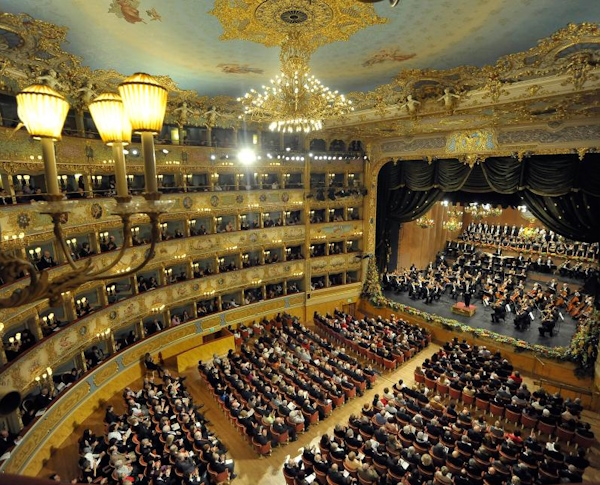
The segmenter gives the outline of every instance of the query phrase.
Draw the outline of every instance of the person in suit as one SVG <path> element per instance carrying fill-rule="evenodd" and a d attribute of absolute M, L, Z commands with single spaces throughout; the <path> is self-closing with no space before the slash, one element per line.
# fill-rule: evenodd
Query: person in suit
<path fill-rule="evenodd" d="M 339 471 L 337 464 L 332 464 L 327 475 L 328 479 L 336 485 L 349 485 L 353 480 L 349 477 L 345 477 L 342 472 Z"/>
<path fill-rule="evenodd" d="M 464 290 L 463 295 L 465 307 L 468 308 L 470 307 L 471 298 L 472 294 L 472 287 L 471 283 L 467 280 L 466 279 L 464 286 Z"/>

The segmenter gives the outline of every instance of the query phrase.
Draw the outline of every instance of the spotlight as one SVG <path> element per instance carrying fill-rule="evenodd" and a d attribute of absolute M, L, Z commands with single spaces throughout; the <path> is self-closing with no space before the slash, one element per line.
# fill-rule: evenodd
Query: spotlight
<path fill-rule="evenodd" d="M 139 153 L 138 149 L 135 148 L 131 150 L 131 154 L 135 156 L 137 156 Z"/>
<path fill-rule="evenodd" d="M 216 155 L 212 154 L 210 157 L 210 159 L 214 161 L 215 159 L 216 161 Z"/>

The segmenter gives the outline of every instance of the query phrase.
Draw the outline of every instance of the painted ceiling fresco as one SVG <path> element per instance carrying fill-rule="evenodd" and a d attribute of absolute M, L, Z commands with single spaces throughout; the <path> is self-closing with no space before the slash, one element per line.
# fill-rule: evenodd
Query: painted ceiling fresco
<path fill-rule="evenodd" d="M 3 0 L 0 11 L 24 14 L 68 28 L 65 50 L 82 58 L 84 64 L 94 69 L 114 69 L 125 74 L 138 71 L 168 75 L 183 89 L 192 89 L 203 95 L 222 95 L 239 96 L 253 87 L 258 88 L 278 72 L 280 49 L 245 39 L 245 24 L 236 26 L 240 33 L 236 39 L 224 40 L 226 31 L 216 9 L 232 6 L 247 10 L 254 16 L 276 9 L 275 2 L 296 3 L 301 11 L 305 5 L 335 4 L 339 7 L 332 10 L 337 16 L 346 11 L 343 4 L 356 4 L 372 13 L 373 23 L 363 23 L 350 33 L 347 40 L 331 41 L 317 48 L 311 59 L 312 72 L 326 84 L 334 85 L 342 91 L 366 91 L 386 83 L 405 69 L 447 69 L 459 66 L 493 64 L 503 55 L 526 50 L 569 23 L 600 22 L 600 0 L 402 0 L 397 8 L 390 8 L 388 2 L 369 5 L 346 0 L 276 0 Z M 286 11 L 286 22 L 304 21 L 303 28 L 312 29 L 311 20 Z M 7 40 L 0 35 L 0 53 Z"/>

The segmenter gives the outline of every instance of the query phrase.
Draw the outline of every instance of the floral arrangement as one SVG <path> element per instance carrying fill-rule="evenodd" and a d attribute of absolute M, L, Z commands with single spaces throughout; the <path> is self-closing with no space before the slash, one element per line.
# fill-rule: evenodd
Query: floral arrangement
<path fill-rule="evenodd" d="M 525 341 L 484 329 L 470 327 L 455 320 L 428 313 L 417 309 L 391 300 L 385 297 L 382 292 L 377 268 L 373 259 L 369 261 L 366 280 L 363 289 L 363 295 L 374 307 L 387 307 L 395 311 L 423 319 L 426 322 L 440 325 L 457 333 L 470 333 L 476 337 L 487 338 L 497 343 L 514 346 L 516 351 L 531 351 L 539 356 L 559 360 L 568 360 L 577 364 L 582 372 L 593 373 L 598 350 L 598 346 L 600 335 L 600 312 L 594 312 L 590 317 L 580 320 L 576 331 L 568 347 L 549 347 L 537 344 L 531 344 Z"/>

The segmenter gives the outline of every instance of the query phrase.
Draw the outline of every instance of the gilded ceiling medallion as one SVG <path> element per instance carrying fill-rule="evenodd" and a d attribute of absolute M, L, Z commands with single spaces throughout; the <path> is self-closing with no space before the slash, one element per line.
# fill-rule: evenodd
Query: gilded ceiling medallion
<path fill-rule="evenodd" d="M 301 35 L 306 44 L 313 50 L 323 45 L 338 41 L 345 41 L 361 29 L 374 25 L 386 23 L 387 19 L 377 16 L 372 5 L 355 2 L 350 4 L 345 0 L 249 0 L 245 2 L 234 2 L 230 0 L 216 0 L 214 9 L 210 13 L 219 19 L 224 29 L 221 39 L 225 40 L 238 39 L 256 42 L 271 47 L 280 45 L 291 35 Z"/>

